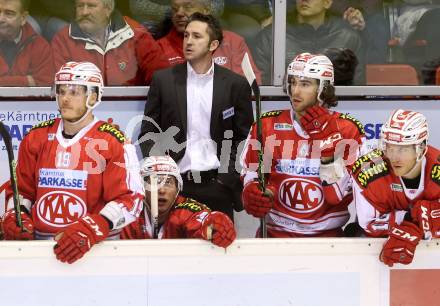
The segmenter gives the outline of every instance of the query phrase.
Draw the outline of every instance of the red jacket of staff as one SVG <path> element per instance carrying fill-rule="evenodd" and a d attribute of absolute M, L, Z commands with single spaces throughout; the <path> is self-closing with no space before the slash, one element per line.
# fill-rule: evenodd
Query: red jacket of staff
<path fill-rule="evenodd" d="M 54 69 L 51 49 L 47 41 L 41 36 L 34 31 L 30 24 L 26 23 L 22 28 L 22 32 L 20 40 L 16 47 L 16 53 L 10 65 L 8 64 L 3 50 L 0 49 L 0 86 L 48 86 L 53 83 Z"/>
<path fill-rule="evenodd" d="M 259 84 L 261 84 L 261 74 L 254 62 L 250 51 L 243 38 L 237 34 L 229 31 L 223 31 L 223 40 L 221 44 L 214 53 L 213 56 L 214 62 L 219 65 L 229 69 L 243 76 L 244 74 L 241 68 L 241 63 L 245 53 L 249 54 L 251 64 Z M 158 42 L 162 50 L 170 65 L 173 65 L 185 62 L 183 51 L 183 35 L 179 33 L 173 28 L 166 36 L 158 40 Z"/>
<path fill-rule="evenodd" d="M 168 66 L 160 48 L 146 29 L 141 25 L 128 17 L 124 17 L 117 12 L 112 14 L 111 23 L 111 27 L 106 46 L 103 50 L 97 43 L 84 33 L 81 30 L 78 25 L 74 22 L 64 28 L 56 34 L 52 41 L 52 47 L 54 56 L 55 68 L 58 68 L 65 63 L 69 61 L 88 61 L 94 63 L 102 71 L 105 85 L 121 86 L 140 85 L 149 85 L 154 71 L 164 68 Z"/>

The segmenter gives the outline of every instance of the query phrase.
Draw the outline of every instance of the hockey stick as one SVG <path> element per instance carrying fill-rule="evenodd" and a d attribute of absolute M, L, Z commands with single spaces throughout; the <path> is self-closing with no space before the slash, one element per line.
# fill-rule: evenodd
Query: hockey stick
<path fill-rule="evenodd" d="M 23 233 L 24 230 L 21 215 L 21 209 L 20 205 L 18 187 L 17 183 L 16 166 L 16 162 L 14 158 L 14 154 L 13 150 L 11 137 L 4 124 L 0 120 L 0 134 L 2 137 L 7 151 L 8 159 L 9 164 L 10 178 L 13 194 L 13 200 L 16 219 L 16 225 L 20 228 Z"/>
<path fill-rule="evenodd" d="M 151 199 L 150 203 L 151 209 L 151 214 L 150 219 L 151 221 L 153 238 L 158 238 L 159 225 L 158 214 L 158 179 L 157 175 L 153 173 L 150 177 L 150 193 Z"/>
<path fill-rule="evenodd" d="M 264 154 L 263 143 L 262 131 L 261 116 L 261 100 L 260 91 L 259 87 L 257 83 L 255 74 L 253 71 L 249 58 L 248 53 L 245 53 L 241 65 L 241 67 L 250 86 L 254 94 L 256 103 L 256 119 L 257 139 L 261 146 L 258 155 L 258 167 L 257 171 L 258 177 L 258 181 L 261 189 L 265 195 L 269 195 L 265 187 L 264 167 L 263 158 Z M 260 238 L 267 238 L 267 232 L 266 221 L 264 217 L 260 219 Z"/>

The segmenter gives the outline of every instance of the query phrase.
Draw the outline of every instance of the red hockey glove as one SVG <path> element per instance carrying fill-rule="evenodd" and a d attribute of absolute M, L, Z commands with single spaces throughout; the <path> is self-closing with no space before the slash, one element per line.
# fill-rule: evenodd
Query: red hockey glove
<path fill-rule="evenodd" d="M 202 235 L 205 240 L 211 240 L 214 245 L 225 248 L 229 246 L 236 238 L 236 232 L 233 224 L 229 217 L 225 214 L 221 212 L 211 212 L 208 216 L 203 222 L 202 229 Z"/>
<path fill-rule="evenodd" d="M 23 226 L 23 231 L 17 226 L 16 221 L 15 210 L 11 209 L 6 212 L 3 216 L 2 225 L 3 234 L 5 240 L 34 240 L 34 226 L 33 221 L 27 213 L 22 211 L 21 214 Z"/>
<path fill-rule="evenodd" d="M 389 237 L 383 247 L 382 251 L 380 255 L 380 260 L 385 264 L 392 267 L 394 263 L 398 263 L 407 265 L 412 262 L 414 255 L 416 247 L 422 237 L 422 233 L 420 229 L 414 224 L 410 222 L 405 221 L 400 225 L 396 225 L 392 227 L 389 233 Z"/>
<path fill-rule="evenodd" d="M 305 112 L 305 114 L 301 117 L 300 121 L 303 127 L 309 135 L 312 140 L 319 141 L 319 146 L 321 153 L 321 157 L 333 157 L 337 143 L 343 139 L 334 116 L 329 112 L 329 110 L 321 106 L 314 106 L 309 108 Z"/>
<path fill-rule="evenodd" d="M 424 233 L 424 239 L 439 238 L 440 236 L 440 202 L 434 201 L 418 200 L 411 210 L 411 215 L 414 221 L 416 221 L 421 229 Z"/>
<path fill-rule="evenodd" d="M 259 186 L 259 184 L 257 181 L 253 181 L 245 185 L 242 194 L 242 200 L 245 209 L 247 213 L 257 218 L 261 218 L 265 216 L 270 210 L 273 206 L 273 197 L 268 196 L 264 195 Z M 271 185 L 266 185 L 266 187 L 272 195 L 275 194 L 275 190 Z"/>
<path fill-rule="evenodd" d="M 396 225 L 395 216 L 395 211 L 392 211 L 389 213 L 382 214 L 377 217 L 368 223 L 366 229 L 365 229 L 368 234 L 368 236 L 375 237 L 385 237 L 389 235 L 389 233 L 390 229 L 394 227 Z"/>
<path fill-rule="evenodd" d="M 57 243 L 54 247 L 54 252 L 58 260 L 71 264 L 82 257 L 93 245 L 106 239 L 109 233 L 109 225 L 103 216 L 96 214 L 88 214 L 76 222 L 68 226 L 60 232 L 56 234 L 55 239 Z"/>

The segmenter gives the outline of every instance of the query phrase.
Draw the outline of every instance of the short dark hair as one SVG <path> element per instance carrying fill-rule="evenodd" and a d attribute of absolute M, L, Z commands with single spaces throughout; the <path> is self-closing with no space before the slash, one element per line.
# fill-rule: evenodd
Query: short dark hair
<path fill-rule="evenodd" d="M 355 74 L 356 69 L 359 62 L 355 54 L 351 49 L 347 48 L 328 48 L 323 51 L 323 54 L 327 56 L 333 64 L 334 70 L 335 86 L 346 86 L 353 85 Z"/>
<path fill-rule="evenodd" d="M 222 43 L 223 39 L 223 32 L 220 24 L 217 18 L 210 14 L 205 14 L 198 12 L 194 12 L 189 18 L 187 25 L 188 27 L 188 24 L 194 21 L 198 21 L 204 23 L 206 23 L 208 27 L 208 33 L 210 38 L 210 42 L 217 40 L 219 41 L 219 45 Z"/>
<path fill-rule="evenodd" d="M 440 56 L 439 58 L 435 58 L 428 61 L 423 64 L 421 68 L 421 74 L 424 86 L 425 85 L 436 85 L 436 72 L 437 70 L 440 66 Z"/>

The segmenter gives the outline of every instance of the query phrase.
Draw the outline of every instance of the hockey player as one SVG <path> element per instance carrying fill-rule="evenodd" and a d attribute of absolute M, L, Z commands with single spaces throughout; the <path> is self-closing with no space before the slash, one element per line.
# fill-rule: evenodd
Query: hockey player
<path fill-rule="evenodd" d="M 265 218 L 267 225 L 267 237 L 276 237 L 342 236 L 342 227 L 349 218 L 348 205 L 352 199 L 350 175 L 346 167 L 356 159 L 364 133 L 362 124 L 351 116 L 328 110 L 337 104 L 333 86 L 334 76 L 332 63 L 326 56 L 304 53 L 297 56 L 287 68 L 286 87 L 292 106 L 290 110 L 268 112 L 262 115 L 262 128 L 264 155 L 265 175 L 270 196 L 264 196 L 257 179 L 258 149 L 259 145 L 256 141 L 256 125 L 252 127 L 242 156 L 244 189 L 242 195 L 244 206 L 248 213 L 258 218 Z"/>
<path fill-rule="evenodd" d="M 123 230 L 123 238 L 127 239 L 176 238 L 197 238 L 207 240 L 211 240 L 215 245 L 226 248 L 234 241 L 236 235 L 233 223 L 227 215 L 221 212 L 211 212 L 208 207 L 192 199 L 178 195 L 183 183 L 178 166 L 170 156 L 153 156 L 146 158 L 141 168 L 141 175 L 144 179 L 146 192 L 144 210 L 137 222 L 131 224 Z M 158 198 L 158 223 L 157 228 L 153 228 L 154 222 L 151 222 L 151 214 L 152 210 L 151 195 L 152 191 L 150 183 L 150 179 L 153 174 L 157 175 L 158 179 L 157 200 Z"/>
<path fill-rule="evenodd" d="M 92 111 L 102 101 L 103 81 L 100 71 L 94 64 L 86 62 L 67 62 L 55 75 L 55 86 L 56 99 L 61 117 L 35 125 L 20 144 L 17 170 L 18 186 L 21 202 L 24 232 L 17 225 L 10 188 L 6 191 L 7 210 L 3 217 L 3 228 L 5 239 L 12 240 L 47 239 L 54 237 L 57 242 L 54 249 L 57 259 L 63 262 L 73 263 L 80 258 L 95 244 L 104 240 L 110 236 L 116 238 L 124 226 L 135 220 L 141 211 L 144 194 L 134 147 L 121 132 L 109 124 L 94 117 Z"/>
<path fill-rule="evenodd" d="M 353 166 L 354 183 L 353 188 L 359 224 L 364 230 L 367 236 L 378 237 L 389 237 L 383 248 L 379 259 L 387 265 L 392 267 L 394 263 L 408 264 L 412 262 L 415 250 L 419 240 L 423 238 L 440 237 L 440 151 L 427 144 L 428 138 L 428 126 L 425 116 L 418 112 L 399 109 L 393 113 L 382 127 L 379 148 L 359 158 Z"/>

